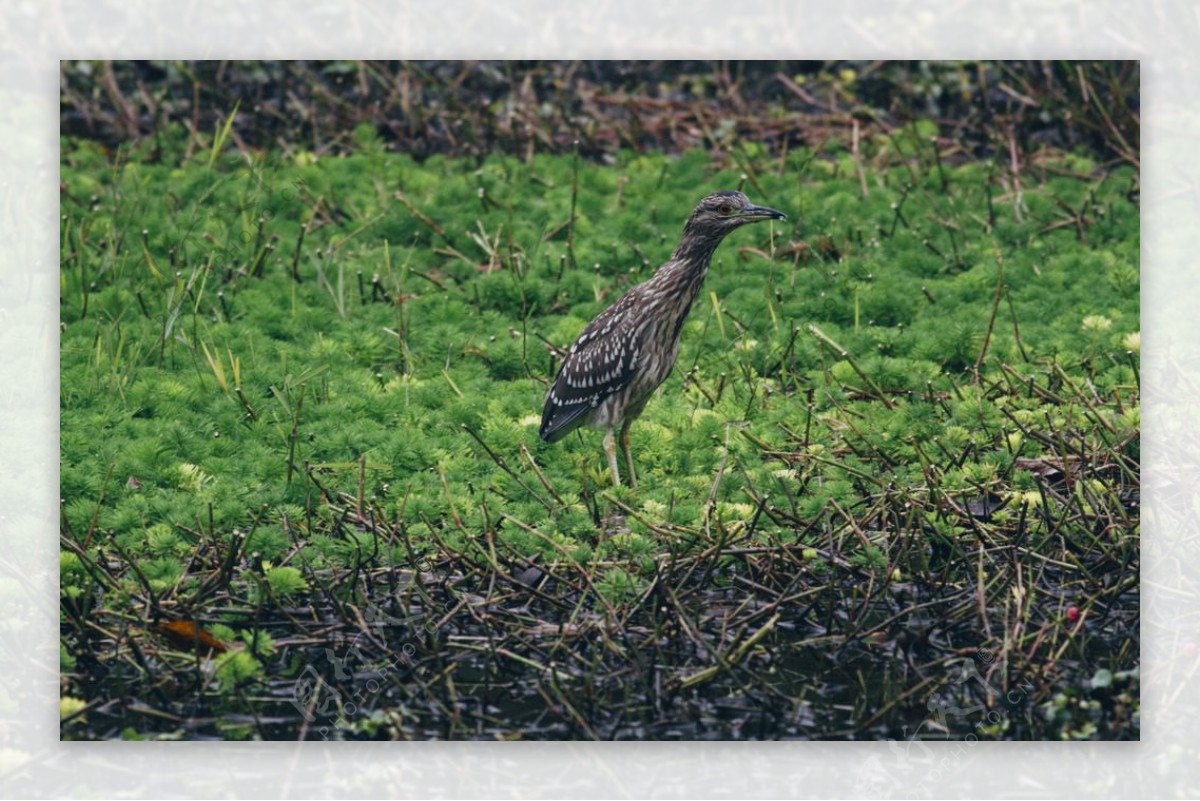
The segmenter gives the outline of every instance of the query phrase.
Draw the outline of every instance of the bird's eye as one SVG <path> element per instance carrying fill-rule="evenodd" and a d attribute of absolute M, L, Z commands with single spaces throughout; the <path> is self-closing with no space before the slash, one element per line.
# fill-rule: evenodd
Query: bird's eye
<path fill-rule="evenodd" d="M 722 204 L 718 209 L 719 213 L 723 216 L 729 216 L 732 212 L 732 207 L 728 204 Z"/>

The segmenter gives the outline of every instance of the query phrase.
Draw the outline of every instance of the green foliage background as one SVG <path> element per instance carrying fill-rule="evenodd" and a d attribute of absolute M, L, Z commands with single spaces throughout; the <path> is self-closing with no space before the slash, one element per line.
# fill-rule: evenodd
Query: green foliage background
<path fill-rule="evenodd" d="M 596 566 L 595 590 L 610 605 L 636 598 L 665 550 L 707 548 L 711 536 L 787 545 L 808 537 L 799 523 L 891 493 L 968 501 L 985 491 L 1008 501 L 1037 498 L 1027 460 L 1054 454 L 1051 434 L 1068 429 L 1082 447 L 1119 449 L 1136 460 L 1138 425 L 1138 178 L 1131 168 L 1102 169 L 1083 155 L 1054 153 L 1016 182 L 988 162 L 942 163 L 919 123 L 896 134 L 773 156 L 749 143 L 736 147 L 738 170 L 720 169 L 701 151 L 675 157 L 622 152 L 610 166 L 559 156 L 412 159 L 387 152 L 368 126 L 356 130 L 354 152 L 325 159 L 305 151 L 251 156 L 221 152 L 219 131 L 211 153 L 185 158 L 183 136 L 114 152 L 73 138 L 62 141 L 61 428 L 63 524 L 62 593 L 82 613 L 143 614 L 143 590 L 180 599 L 200 591 L 206 577 L 191 567 L 198 549 L 245 543 L 232 589 L 253 603 L 281 603 L 312 588 L 315 575 L 361 565 L 366 552 L 378 563 L 411 566 L 413 555 L 368 535 L 331 536 L 334 511 L 347 503 L 380 512 L 427 554 L 446 548 L 479 555 L 491 534 L 515 553 Z M 535 435 L 546 384 L 557 364 L 545 342 L 566 347 L 591 318 L 668 258 L 692 205 L 707 192 L 735 187 L 789 214 L 789 222 L 739 230 L 719 249 L 702 294 L 685 325 L 677 370 L 631 431 L 640 487 L 610 489 L 598 434 L 586 431 L 548 447 Z M 887 578 L 929 567 L 921 558 L 900 563 L 884 544 L 850 542 L 852 563 Z M 86 561 L 115 552 L 127 559 L 103 593 Z M 952 544 L 967 528 L 932 512 L 916 526 Z M 1044 520 L 1041 535 L 1094 537 L 1081 522 L 1077 531 Z M 231 668 L 243 682 L 263 665 L 243 652 Z M 770 497 L 790 518 L 759 516 L 756 499 Z M 612 513 L 627 514 L 628 531 L 604 536 Z M 64 639 L 64 666 L 75 665 L 71 636 Z M 1117 538 L 1136 553 L 1136 528 Z"/>
<path fill-rule="evenodd" d="M 290 546 L 279 525 L 321 511 L 313 487 L 295 467 L 320 465 L 332 488 L 353 492 L 363 457 L 367 493 L 407 520 L 444 521 L 453 507 L 470 531 L 481 530 L 488 507 L 550 530 L 582 548 L 596 532 L 585 514 L 552 514 L 487 457 L 463 427 L 470 427 L 513 465 L 523 443 L 565 497 L 606 481 L 596 434 L 545 447 L 536 437 L 537 416 L 553 360 L 538 338 L 566 346 L 590 318 L 668 257 L 690 207 L 703 193 L 746 183 L 737 172 L 715 171 L 705 156 L 626 156 L 613 166 L 578 165 L 578 217 L 569 249 L 562 228 L 571 215 L 572 159 L 491 157 L 478 163 L 434 157 L 423 164 L 383 152 L 363 130 L 358 153 L 345 158 L 244 161 L 227 155 L 214 165 L 118 163 L 84 143 L 64 142 L 63 182 L 74 203 L 64 203 L 62 294 L 62 497 L 73 530 L 94 526 L 152 562 L 188 548 L 179 527 L 227 532 L 255 520 L 255 551 L 278 560 Z M 739 459 L 749 479 L 769 485 L 780 465 L 764 461 L 735 425 L 783 449 L 783 427 L 804 427 L 809 389 L 817 416 L 863 381 L 804 328 L 811 323 L 853 354 L 879 387 L 914 393 L 872 424 L 878 442 L 904 461 L 916 459 L 908 440 L 945 436 L 925 394 L 966 385 L 991 314 L 999 255 L 1008 292 L 999 307 L 986 361 L 1034 368 L 1054 360 L 1104 393 L 1137 384 L 1125 337 L 1138 331 L 1138 222 L 1132 172 L 1121 168 L 1098 180 L 1082 157 L 1064 160 L 1062 175 L 1021 190 L 1020 198 L 988 198 L 988 164 L 916 172 L 900 163 L 871 176 L 864 198 L 850 154 L 833 150 L 820 159 L 798 151 L 780 165 L 759 157 L 752 198 L 788 211 L 803 247 L 789 253 L 790 226 L 740 231 L 719 250 L 702 298 L 685 326 L 678 370 L 633 432 L 643 486 L 636 499 L 671 505 L 678 519 L 697 519 L 715 470 L 727 453 Z M 983 413 L 998 437 L 1005 423 L 968 393 L 953 414 L 971 428 Z M 1043 231 L 1066 204 L 1094 218 L 1081 244 L 1073 226 Z M 396 201 L 397 189 L 447 234 L 440 237 Z M 311 227 L 298 258 L 299 284 L 289 276 L 295 246 L 304 223 Z M 744 500 L 736 476 L 722 485 L 722 500 Z M 683 386 L 689 372 L 714 398 Z M 880 143 L 903 154 L 905 142 Z"/>

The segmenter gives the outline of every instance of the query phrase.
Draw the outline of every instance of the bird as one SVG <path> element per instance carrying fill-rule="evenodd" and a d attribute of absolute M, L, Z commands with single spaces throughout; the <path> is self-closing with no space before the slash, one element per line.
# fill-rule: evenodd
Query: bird
<path fill-rule="evenodd" d="M 766 220 L 787 220 L 782 211 L 752 204 L 743 192 L 726 190 L 711 193 L 699 202 L 684 225 L 681 238 L 672 255 L 648 280 L 635 286 L 592 320 L 572 344 L 545 397 L 539 435 L 544 442 L 554 443 L 582 425 L 606 430 L 603 443 L 615 487 L 621 485 L 616 454 L 616 433 L 619 428 L 631 488 L 637 486 L 636 473 L 629 444 L 629 425 L 641 414 L 657 387 L 668 377 L 676 361 L 682 325 L 702 285 L 715 250 L 728 233 L 743 225 Z"/>

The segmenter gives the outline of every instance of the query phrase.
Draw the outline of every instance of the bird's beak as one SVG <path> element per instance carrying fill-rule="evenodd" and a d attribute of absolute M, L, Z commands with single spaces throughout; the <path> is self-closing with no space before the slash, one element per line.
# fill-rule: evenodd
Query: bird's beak
<path fill-rule="evenodd" d="M 787 220 L 787 214 L 765 206 L 749 205 L 743 208 L 738 215 L 739 218 L 749 221 L 754 221 L 768 219 Z"/>

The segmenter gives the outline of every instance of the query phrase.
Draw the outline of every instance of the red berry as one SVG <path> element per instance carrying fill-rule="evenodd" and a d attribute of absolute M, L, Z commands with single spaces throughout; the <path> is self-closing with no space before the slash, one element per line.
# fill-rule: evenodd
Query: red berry
<path fill-rule="evenodd" d="M 1080 614 L 1078 608 L 1075 606 L 1069 606 L 1066 610 L 1066 617 L 1069 623 L 1075 623 L 1079 618 Z"/>

